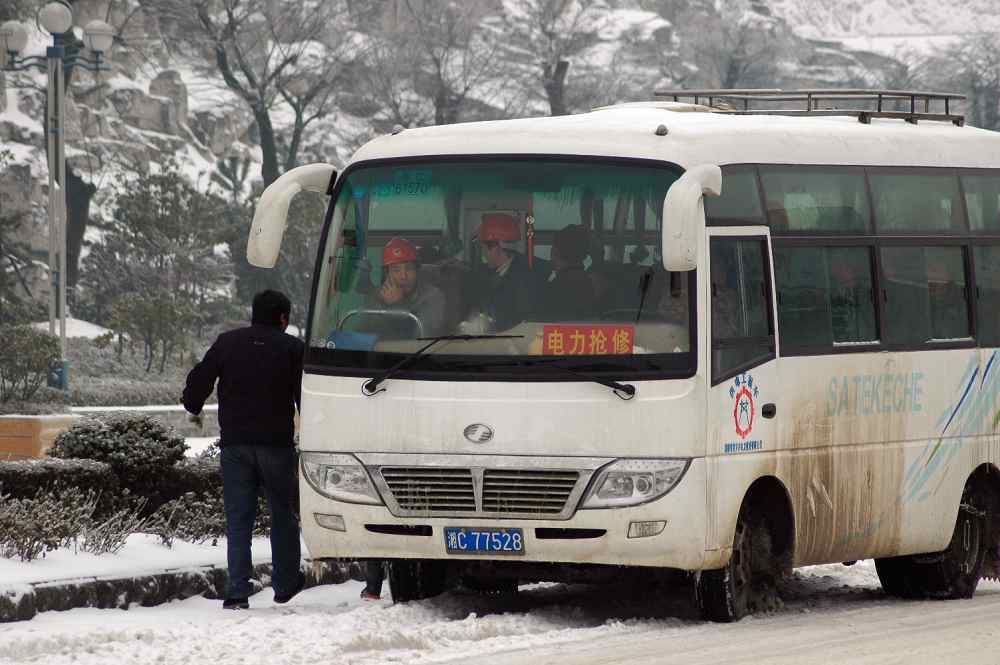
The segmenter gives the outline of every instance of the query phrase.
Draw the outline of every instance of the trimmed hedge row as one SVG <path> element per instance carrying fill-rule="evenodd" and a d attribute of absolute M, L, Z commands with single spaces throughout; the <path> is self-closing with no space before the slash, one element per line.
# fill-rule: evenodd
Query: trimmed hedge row
<path fill-rule="evenodd" d="M 40 488 L 52 486 L 67 487 L 74 487 L 84 490 L 94 490 L 108 496 L 117 496 L 120 492 L 119 480 L 108 464 L 86 459 L 65 460 L 48 458 L 50 459 L 9 461 L 0 462 L 0 493 L 19 499 L 33 497 Z"/>
<path fill-rule="evenodd" d="M 218 462 L 210 460 L 185 460 L 163 470 L 156 481 L 144 487 L 133 487 L 126 492 L 110 464 L 86 459 L 49 459 L 0 462 L 0 495 L 7 495 L 16 499 L 34 498 L 39 489 L 47 487 L 66 488 L 78 488 L 83 491 L 92 490 L 99 495 L 98 514 L 106 515 L 120 505 L 126 498 L 146 500 L 142 514 L 152 514 L 165 503 L 190 493 L 221 496 L 222 479 Z"/>

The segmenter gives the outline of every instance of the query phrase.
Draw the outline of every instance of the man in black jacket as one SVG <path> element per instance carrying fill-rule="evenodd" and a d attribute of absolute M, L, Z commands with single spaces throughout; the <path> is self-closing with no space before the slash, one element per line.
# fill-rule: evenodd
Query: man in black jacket
<path fill-rule="evenodd" d="M 297 463 L 294 445 L 294 413 L 300 402 L 304 344 L 284 331 L 288 325 L 291 306 L 286 295 L 271 290 L 258 293 L 253 300 L 252 325 L 219 335 L 200 363 L 189 372 L 183 395 L 184 408 L 197 418 L 218 380 L 219 419 L 221 432 L 221 466 L 227 530 L 229 582 L 223 608 L 246 610 L 251 589 L 251 535 L 256 516 L 258 492 L 261 487 L 267 499 L 272 520 L 271 535 L 274 600 L 278 603 L 287 602 L 303 588 L 304 578 L 300 570 L 299 524 L 293 503 L 297 488 Z"/>

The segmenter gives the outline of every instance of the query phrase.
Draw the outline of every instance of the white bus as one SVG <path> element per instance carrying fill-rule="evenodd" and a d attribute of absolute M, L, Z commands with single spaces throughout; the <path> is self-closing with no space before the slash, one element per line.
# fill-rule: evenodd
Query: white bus
<path fill-rule="evenodd" d="M 601 579 L 626 565 L 689 572 L 705 617 L 728 622 L 771 605 L 780 578 L 797 566 L 874 558 L 885 592 L 900 597 L 970 597 L 982 576 L 997 575 L 1000 436 L 1000 134 L 964 126 L 960 115 L 926 112 L 957 97 L 917 93 L 850 93 L 879 104 L 874 111 L 819 112 L 823 94 L 729 91 L 704 104 L 675 101 L 624 104 L 572 116 L 485 122 L 401 130 L 366 143 L 339 175 L 328 165 L 305 166 L 285 174 L 265 191 L 251 230 L 248 255 L 257 266 L 274 265 L 290 198 L 303 188 L 330 194 L 315 275 L 303 380 L 300 440 L 302 531 L 311 556 L 388 559 L 392 597 L 398 602 L 435 595 L 457 580 L 501 587 L 529 580 Z M 802 112 L 754 112 L 750 102 L 780 99 L 807 103 Z M 381 289 L 396 259 L 409 264 L 410 277 Z M 906 100 L 907 112 L 882 112 L 883 102 Z"/>

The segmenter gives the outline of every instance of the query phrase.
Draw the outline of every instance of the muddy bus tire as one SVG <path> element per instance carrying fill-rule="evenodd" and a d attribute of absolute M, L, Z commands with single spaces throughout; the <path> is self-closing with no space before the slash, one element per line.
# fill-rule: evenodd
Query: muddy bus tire
<path fill-rule="evenodd" d="M 990 490 L 976 482 L 966 487 L 958 513 L 952 537 L 947 548 L 941 552 L 927 555 L 913 555 L 912 569 L 913 583 L 920 597 L 948 599 L 971 598 L 977 588 L 990 544 L 989 527 L 994 517 L 991 513 L 995 502 Z"/>
<path fill-rule="evenodd" d="M 421 600 L 439 595 L 444 592 L 446 584 L 446 567 L 445 562 L 432 560 L 395 560 L 389 563 L 388 579 L 393 602 L 397 603 Z"/>
<path fill-rule="evenodd" d="M 778 608 L 781 602 L 777 594 L 777 582 L 780 577 L 778 557 L 774 551 L 772 533 L 768 521 L 760 511 L 751 504 L 744 504 L 737 522 L 732 554 L 727 565 L 721 569 L 704 571 L 699 576 L 697 586 L 697 599 L 704 618 L 717 622 L 736 622 L 750 613 Z"/>

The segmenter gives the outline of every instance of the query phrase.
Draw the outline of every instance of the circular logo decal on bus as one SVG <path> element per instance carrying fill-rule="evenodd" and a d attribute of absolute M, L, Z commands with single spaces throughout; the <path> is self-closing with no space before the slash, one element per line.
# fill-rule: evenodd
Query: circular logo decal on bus
<path fill-rule="evenodd" d="M 476 444 L 489 442 L 493 438 L 494 432 L 490 426 L 479 423 L 469 425 L 465 428 L 464 433 L 465 438 L 471 442 Z"/>
<path fill-rule="evenodd" d="M 755 413 L 755 408 L 753 396 L 748 386 L 743 385 L 736 393 L 733 413 L 736 433 L 740 438 L 745 439 L 751 433 L 754 421 Z"/>

